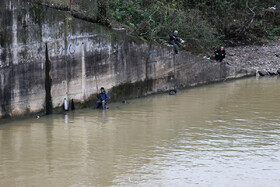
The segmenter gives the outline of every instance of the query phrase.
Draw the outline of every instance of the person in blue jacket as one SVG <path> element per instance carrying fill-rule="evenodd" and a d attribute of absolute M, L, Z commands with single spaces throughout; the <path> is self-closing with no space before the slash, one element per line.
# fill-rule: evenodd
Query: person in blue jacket
<path fill-rule="evenodd" d="M 100 107 L 101 105 L 103 110 L 106 109 L 106 105 L 109 98 L 108 95 L 105 90 L 104 87 L 101 87 L 101 94 L 100 92 L 97 96 L 98 100 L 96 103 L 95 109 L 96 107 L 96 109 Z"/>

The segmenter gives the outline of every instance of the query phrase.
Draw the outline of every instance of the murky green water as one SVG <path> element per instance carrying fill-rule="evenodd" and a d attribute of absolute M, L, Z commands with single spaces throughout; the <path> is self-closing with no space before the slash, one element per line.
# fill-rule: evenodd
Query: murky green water
<path fill-rule="evenodd" d="M 272 79 L 247 79 L 195 88 L 180 92 L 177 96 L 159 95 L 133 101 L 132 105 L 111 104 L 111 109 L 107 112 L 88 110 L 75 111 L 67 116 L 59 115 L 8 123 L 0 126 L 0 186 L 164 186 L 280 186 L 280 118 L 279 114 L 280 104 L 280 79 Z"/>

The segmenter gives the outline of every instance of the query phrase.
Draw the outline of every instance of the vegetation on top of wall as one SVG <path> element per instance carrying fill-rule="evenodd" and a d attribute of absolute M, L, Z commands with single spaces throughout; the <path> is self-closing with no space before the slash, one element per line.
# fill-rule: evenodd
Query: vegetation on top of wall
<path fill-rule="evenodd" d="M 113 25 L 115 21 L 124 25 L 129 29 L 131 33 L 136 35 L 146 40 L 154 40 L 163 43 L 168 39 L 168 35 L 175 30 L 178 30 L 181 38 L 185 39 L 189 45 L 189 50 L 200 51 L 204 49 L 209 49 L 212 44 L 217 45 L 222 36 L 218 34 L 217 29 L 211 25 L 211 23 L 204 19 L 202 12 L 198 9 L 187 9 L 179 8 L 175 1 L 169 4 L 165 1 L 148 1 L 151 3 L 143 5 L 142 1 L 130 1 L 126 2 L 122 0 L 118 0 L 110 3 L 110 14 Z"/>
<path fill-rule="evenodd" d="M 128 28 L 130 32 L 146 40 L 153 40 L 161 42 L 162 40 L 167 38 L 168 34 L 174 30 L 178 30 L 181 37 L 187 41 L 189 51 L 194 51 L 209 50 L 219 44 L 235 45 L 250 44 L 256 42 L 261 38 L 271 39 L 275 40 L 279 36 L 280 16 L 280 2 L 277 0 L 204 0 L 110 0 L 108 4 L 110 20 L 113 25 L 120 24 Z"/>

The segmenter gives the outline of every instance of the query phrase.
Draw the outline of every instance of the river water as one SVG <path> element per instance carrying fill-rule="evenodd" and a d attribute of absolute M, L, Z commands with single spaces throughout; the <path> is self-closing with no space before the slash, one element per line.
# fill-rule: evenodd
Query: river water
<path fill-rule="evenodd" d="M 181 91 L 176 97 L 163 94 L 135 100 L 130 105 L 112 104 L 109 111 L 80 110 L 64 115 L 56 115 L 34 119 L 4 122 L 0 127 L 0 186 L 165 186 L 280 186 L 280 118 L 279 114 L 280 102 L 280 79 L 272 78 L 266 78 L 258 80 L 252 78 L 188 89 Z"/>

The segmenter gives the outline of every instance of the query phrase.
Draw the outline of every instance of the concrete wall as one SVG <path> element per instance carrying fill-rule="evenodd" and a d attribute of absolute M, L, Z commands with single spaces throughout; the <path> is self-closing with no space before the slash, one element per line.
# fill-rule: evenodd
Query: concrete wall
<path fill-rule="evenodd" d="M 60 107 L 63 103 L 64 98 L 73 99 L 80 103 L 90 103 L 98 89 L 103 86 L 108 90 L 112 100 L 118 100 L 143 96 L 149 94 L 166 91 L 176 88 L 180 88 L 238 77 L 253 74 L 249 72 L 232 69 L 224 64 L 212 62 L 195 56 L 187 52 L 183 52 L 175 56 L 172 48 L 149 44 L 127 36 L 125 32 L 116 31 L 74 18 L 64 12 L 44 7 L 35 6 L 19 1 L 4 0 L 0 2 L 0 106 L 0 117 L 22 115 L 26 113 L 44 111 L 46 107 L 46 94 L 50 88 L 52 108 Z M 50 67 L 49 72 L 46 67 Z"/>

